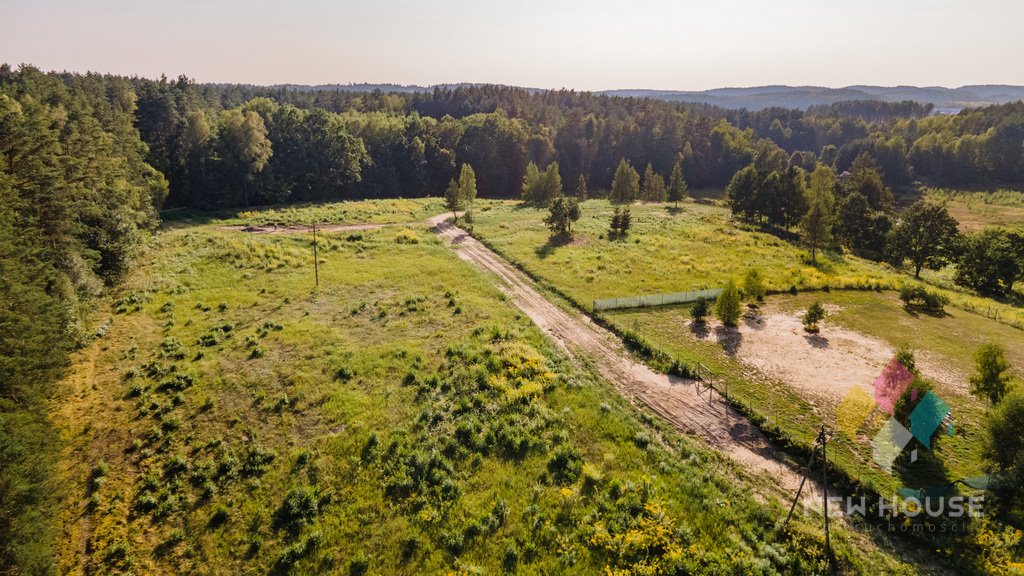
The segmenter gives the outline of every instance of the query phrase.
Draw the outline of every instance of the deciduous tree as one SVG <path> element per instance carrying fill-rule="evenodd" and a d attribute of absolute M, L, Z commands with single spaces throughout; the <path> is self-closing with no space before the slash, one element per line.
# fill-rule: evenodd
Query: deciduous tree
<path fill-rule="evenodd" d="M 887 238 L 887 255 L 897 264 L 909 259 L 914 269 L 914 277 L 919 279 L 921 268 L 938 269 L 946 265 L 956 255 L 959 236 L 957 222 L 948 212 L 945 206 L 927 202 L 922 200 L 915 203 L 902 213 Z"/>
<path fill-rule="evenodd" d="M 831 168 L 821 165 L 811 174 L 811 184 L 808 190 L 806 199 L 807 211 L 801 220 L 801 231 L 804 242 L 811 248 L 811 263 L 816 263 L 817 250 L 831 242 L 834 219 L 834 198 L 833 191 L 836 179 L 834 173 Z"/>

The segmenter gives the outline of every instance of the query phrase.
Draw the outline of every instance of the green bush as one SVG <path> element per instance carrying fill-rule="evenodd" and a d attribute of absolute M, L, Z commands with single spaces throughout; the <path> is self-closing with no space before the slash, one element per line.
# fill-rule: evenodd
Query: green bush
<path fill-rule="evenodd" d="M 575 447 L 563 445 L 557 449 L 549 461 L 547 467 L 555 482 L 560 485 L 566 485 L 574 483 L 579 477 L 582 471 L 583 465 L 583 458 L 581 452 Z"/>
<path fill-rule="evenodd" d="M 914 284 L 905 284 L 901 287 L 899 296 L 905 307 L 909 308 L 918 307 L 930 312 L 942 312 L 944 308 L 950 301 L 948 297 L 942 294 L 936 293 L 928 290 L 922 286 Z"/>
<path fill-rule="evenodd" d="M 696 300 L 691 307 L 690 314 L 694 322 L 699 323 L 703 323 L 710 312 L 711 304 L 711 300 L 705 297 L 701 297 Z"/>
<path fill-rule="evenodd" d="M 740 299 L 739 291 L 731 278 L 726 284 L 721 294 L 717 297 L 716 302 L 715 311 L 716 315 L 725 326 L 736 327 L 741 314 Z"/>
<path fill-rule="evenodd" d="M 821 303 L 816 301 L 809 306 L 802 319 L 805 330 L 809 332 L 817 332 L 819 329 L 819 323 L 825 318 L 825 311 Z"/>
<path fill-rule="evenodd" d="M 303 526 L 313 523 L 320 512 L 320 496 L 317 490 L 312 487 L 305 486 L 290 490 L 277 511 L 275 517 L 276 526 L 294 533 L 299 532 Z"/>

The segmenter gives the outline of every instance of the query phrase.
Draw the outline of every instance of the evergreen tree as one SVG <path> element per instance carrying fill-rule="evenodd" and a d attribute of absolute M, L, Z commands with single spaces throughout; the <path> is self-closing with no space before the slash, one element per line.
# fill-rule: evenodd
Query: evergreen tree
<path fill-rule="evenodd" d="M 651 163 L 648 163 L 645 171 L 642 190 L 640 196 L 643 201 L 648 202 L 664 202 L 666 198 L 666 192 L 665 183 L 663 177 L 655 172 Z"/>
<path fill-rule="evenodd" d="M 629 204 L 635 201 L 639 194 L 640 177 L 634 168 L 623 158 L 620 162 L 617 168 L 613 179 L 610 200 L 615 203 Z"/>
<path fill-rule="evenodd" d="M 731 210 L 733 214 L 745 220 L 752 221 L 759 217 L 761 213 L 758 203 L 758 192 L 761 186 L 761 178 L 754 167 L 750 165 L 737 172 L 730 181 L 726 189 L 725 194 Z"/>
<path fill-rule="evenodd" d="M 549 214 L 545 220 L 545 224 L 549 227 L 552 237 L 561 238 L 569 238 L 572 234 L 572 223 L 576 221 L 580 218 L 580 212 L 578 202 L 575 198 L 561 196 L 553 200 L 549 208 Z"/>
<path fill-rule="evenodd" d="M 631 226 L 631 214 L 628 207 L 620 208 L 616 207 L 612 216 L 609 233 L 609 239 L 621 238 L 626 236 Z"/>
<path fill-rule="evenodd" d="M 807 309 L 802 319 L 805 330 L 809 332 L 819 332 L 819 324 L 825 317 L 825 311 L 820 302 L 814 302 Z"/>
<path fill-rule="evenodd" d="M 668 188 L 668 201 L 673 202 L 677 207 L 679 202 L 685 199 L 688 193 L 688 186 L 682 174 L 681 161 L 677 161 L 674 166 L 671 173 Z"/>
<path fill-rule="evenodd" d="M 583 174 L 579 174 L 578 183 L 576 189 L 576 197 L 578 201 L 582 202 L 588 199 L 588 194 L 586 178 Z"/>

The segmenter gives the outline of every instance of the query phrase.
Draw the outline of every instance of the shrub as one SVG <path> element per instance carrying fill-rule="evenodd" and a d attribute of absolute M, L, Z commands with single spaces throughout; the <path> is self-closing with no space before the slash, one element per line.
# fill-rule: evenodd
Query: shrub
<path fill-rule="evenodd" d="M 764 278 L 760 271 L 755 268 L 751 268 L 747 272 L 744 278 L 743 291 L 748 298 L 754 298 L 759 302 L 763 301 L 766 291 L 766 287 Z"/>
<path fill-rule="evenodd" d="M 919 307 L 930 312 L 942 312 L 944 308 L 949 302 L 949 298 L 944 295 L 930 291 L 922 286 L 914 284 L 905 284 L 901 287 L 899 296 L 906 308 Z"/>
<path fill-rule="evenodd" d="M 399 244 L 405 244 L 410 245 L 419 243 L 419 239 L 417 237 L 415 233 L 410 230 L 401 230 L 395 237 L 395 242 Z"/>
<path fill-rule="evenodd" d="M 818 324 L 825 318 L 825 311 L 822 305 L 816 301 L 808 307 L 802 319 L 805 330 L 809 332 L 817 332 L 819 328 Z"/>
<path fill-rule="evenodd" d="M 710 312 L 711 304 L 711 300 L 702 296 L 694 302 L 690 310 L 690 315 L 694 322 L 699 323 L 703 323 L 706 317 Z"/>
<path fill-rule="evenodd" d="M 335 372 L 335 379 L 344 382 L 351 380 L 355 375 L 355 371 L 347 366 L 340 366 Z"/>
<path fill-rule="evenodd" d="M 245 462 L 242 467 L 243 474 L 250 476 L 261 475 L 265 472 L 266 466 L 273 462 L 276 457 L 276 453 L 271 450 L 264 449 L 261 447 L 257 446 L 250 449 Z"/>
<path fill-rule="evenodd" d="M 419 538 L 413 534 L 403 539 L 400 545 L 402 560 L 409 560 L 419 549 L 421 545 Z"/>
<path fill-rule="evenodd" d="M 218 505 L 211 516 L 209 521 L 208 526 L 212 528 L 216 528 L 222 526 L 228 522 L 230 518 L 230 512 L 224 505 Z"/>
<path fill-rule="evenodd" d="M 735 327 L 739 319 L 741 312 L 739 291 L 731 278 L 726 284 L 722 292 L 716 300 L 716 304 L 715 311 L 716 315 L 723 324 L 730 327 Z"/>
<path fill-rule="evenodd" d="M 320 512 L 320 499 L 316 489 L 309 487 L 299 487 L 289 491 L 278 510 L 276 514 L 276 521 L 278 526 L 294 533 L 298 532 L 304 525 L 312 523 Z"/>
<path fill-rule="evenodd" d="M 184 359 L 188 354 L 187 350 L 180 341 L 172 337 L 169 337 L 164 339 L 160 346 L 162 356 L 169 358 L 180 360 Z"/>
<path fill-rule="evenodd" d="M 350 576 L 362 576 L 368 573 L 370 561 L 362 554 L 350 561 L 349 572 Z"/>
<path fill-rule="evenodd" d="M 569 446 L 562 446 L 557 449 L 547 465 L 548 470 L 557 484 L 564 485 L 570 484 L 576 481 L 582 472 L 583 462 L 583 458 L 581 453 L 577 448 Z"/>
<path fill-rule="evenodd" d="M 513 572 L 517 569 L 520 559 L 520 554 L 518 548 L 515 543 L 510 543 L 507 547 L 504 554 L 502 563 L 503 567 L 506 571 Z"/>

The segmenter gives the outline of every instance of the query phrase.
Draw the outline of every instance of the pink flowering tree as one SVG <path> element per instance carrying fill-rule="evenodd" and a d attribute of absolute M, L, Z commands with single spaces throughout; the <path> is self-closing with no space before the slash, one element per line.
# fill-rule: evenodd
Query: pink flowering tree
<path fill-rule="evenodd" d="M 894 412 L 896 403 L 916 377 L 899 359 L 893 358 L 885 367 L 882 372 L 874 381 L 875 398 L 878 406 L 891 416 Z"/>

